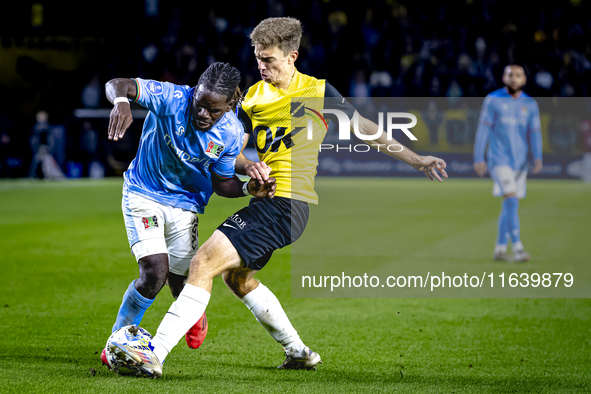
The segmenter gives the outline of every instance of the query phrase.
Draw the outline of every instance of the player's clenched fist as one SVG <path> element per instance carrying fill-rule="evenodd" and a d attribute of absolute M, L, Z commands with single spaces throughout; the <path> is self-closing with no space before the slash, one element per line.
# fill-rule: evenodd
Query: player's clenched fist
<path fill-rule="evenodd" d="M 248 190 L 253 197 L 263 198 L 267 197 L 272 199 L 275 195 L 276 187 L 276 179 L 273 177 L 269 177 L 261 183 L 254 179 L 254 178 L 250 180 L 248 186 Z"/>
<path fill-rule="evenodd" d="M 133 119 L 129 103 L 121 102 L 116 103 L 111 112 L 110 117 L 108 131 L 108 139 L 117 141 L 119 139 L 123 137 L 126 131 L 132 123 Z"/>

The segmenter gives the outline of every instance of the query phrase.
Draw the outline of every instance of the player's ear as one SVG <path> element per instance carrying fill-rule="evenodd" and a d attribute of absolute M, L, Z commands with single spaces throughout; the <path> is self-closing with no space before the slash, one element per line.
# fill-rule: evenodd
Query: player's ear
<path fill-rule="evenodd" d="M 236 101 L 237 100 L 233 99 L 227 102 L 226 101 L 226 105 L 225 112 L 229 112 L 233 108 Z"/>
<path fill-rule="evenodd" d="M 298 58 L 299 52 L 297 51 L 291 51 L 289 55 L 288 56 L 288 61 L 290 65 L 294 64 L 297 58 Z"/>

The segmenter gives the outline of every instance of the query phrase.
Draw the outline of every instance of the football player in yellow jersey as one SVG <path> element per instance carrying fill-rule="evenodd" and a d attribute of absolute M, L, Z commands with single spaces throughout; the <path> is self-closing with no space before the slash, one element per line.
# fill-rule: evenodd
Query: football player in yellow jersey
<path fill-rule="evenodd" d="M 160 364 L 184 334 L 203 314 L 209 301 L 214 277 L 221 275 L 229 288 L 251 311 L 264 327 L 285 349 L 287 359 L 277 368 L 288 369 L 314 369 L 321 361 L 320 356 L 305 346 L 273 293 L 253 277 L 266 264 L 274 251 L 295 242 L 302 234 L 308 219 L 308 203 L 317 203 L 314 185 L 319 144 L 326 133 L 326 124 L 321 116 L 317 116 L 311 140 L 297 121 L 298 111 L 309 110 L 316 116 L 326 97 L 343 97 L 327 82 L 299 73 L 295 67 L 302 31 L 301 22 L 293 18 L 270 18 L 263 21 L 255 28 L 250 36 L 262 79 L 248 90 L 239 114 L 245 125 L 246 132 L 252 135 L 262 163 L 252 163 L 242 156 L 237 159 L 236 171 L 257 178 L 262 184 L 271 176 L 276 178 L 277 190 L 274 199 L 252 198 L 249 205 L 227 219 L 199 249 L 191 264 L 187 284 L 162 321 L 152 342 L 153 351 L 142 349 L 142 355 L 150 358 L 153 363 Z M 447 177 L 444 160 L 435 157 L 418 155 L 404 147 L 400 152 L 383 151 L 425 173 L 429 179 L 441 181 L 441 175 Z M 373 122 L 359 116 L 360 133 L 374 135 L 378 126 Z M 379 139 L 371 141 L 371 145 L 401 145 L 383 133 Z M 339 109 L 352 117 L 356 110 L 344 99 L 337 100 Z M 140 359 L 132 355 L 129 360 Z"/>

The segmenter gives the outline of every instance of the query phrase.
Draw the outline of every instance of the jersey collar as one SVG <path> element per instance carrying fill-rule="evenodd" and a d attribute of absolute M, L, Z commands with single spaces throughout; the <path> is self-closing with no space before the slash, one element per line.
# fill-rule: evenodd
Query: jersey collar
<path fill-rule="evenodd" d="M 518 98 L 522 98 L 524 94 L 523 90 L 522 89 L 519 95 L 520 96 L 514 97 L 508 92 L 508 88 L 505 86 L 503 89 L 503 91 L 506 95 L 506 97 L 517 99 Z"/>
<path fill-rule="evenodd" d="M 294 73 L 289 85 L 288 85 L 287 89 L 285 89 L 286 92 L 290 92 L 296 90 L 297 87 L 300 74 L 298 70 L 294 66 Z"/>

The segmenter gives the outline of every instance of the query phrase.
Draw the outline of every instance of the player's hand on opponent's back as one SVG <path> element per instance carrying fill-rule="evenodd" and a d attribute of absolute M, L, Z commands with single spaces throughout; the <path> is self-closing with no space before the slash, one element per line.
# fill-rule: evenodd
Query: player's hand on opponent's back
<path fill-rule="evenodd" d="M 543 168 L 543 163 L 541 159 L 535 159 L 534 162 L 533 174 L 537 174 L 540 173 Z"/>
<path fill-rule="evenodd" d="M 258 162 L 254 162 L 245 166 L 246 174 L 250 177 L 257 180 L 260 185 L 264 185 L 267 180 L 269 179 L 269 175 L 271 171 L 271 169 L 265 162 L 262 161 Z"/>
<path fill-rule="evenodd" d="M 268 198 L 272 198 L 275 196 L 276 188 L 276 179 L 273 177 L 268 177 L 262 184 L 256 179 L 252 178 L 249 182 L 248 189 L 251 195 L 255 197 L 263 198 L 267 197 Z"/>
<path fill-rule="evenodd" d="M 418 156 L 417 162 L 412 165 L 417 171 L 424 172 L 427 177 L 431 180 L 436 179 L 440 182 L 442 182 L 439 172 L 444 178 L 449 178 L 445 170 L 446 164 L 444 160 L 433 156 Z"/>
<path fill-rule="evenodd" d="M 108 139 L 117 141 L 123 137 L 126 131 L 132 123 L 133 119 L 129 103 L 120 102 L 115 104 L 110 114 L 109 126 L 108 129 Z"/>
<path fill-rule="evenodd" d="M 477 175 L 482 178 L 486 174 L 487 170 L 487 166 L 485 162 L 475 162 L 474 165 L 474 169 Z"/>

